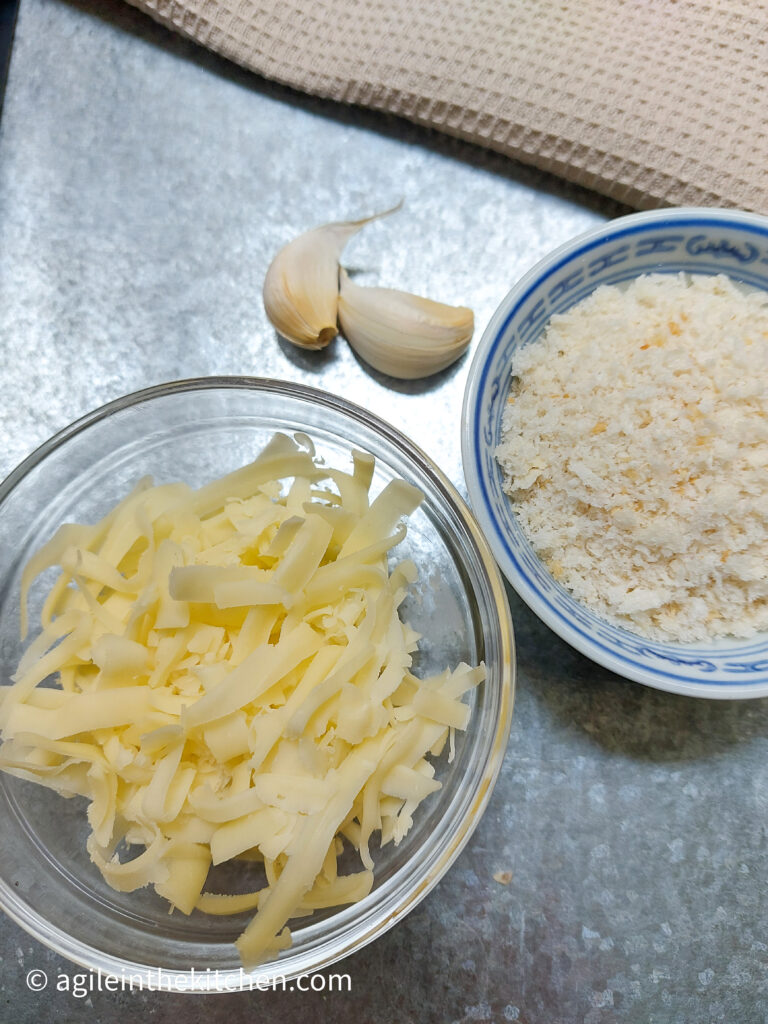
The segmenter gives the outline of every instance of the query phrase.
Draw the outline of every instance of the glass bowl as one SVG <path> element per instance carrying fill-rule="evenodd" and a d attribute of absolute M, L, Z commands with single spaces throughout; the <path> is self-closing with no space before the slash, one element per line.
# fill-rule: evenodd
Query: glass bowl
<path fill-rule="evenodd" d="M 503 475 L 493 453 L 501 440 L 502 417 L 510 386 L 512 355 L 518 347 L 534 343 L 552 316 L 566 311 L 601 285 L 617 285 L 645 273 L 723 274 L 748 287 L 768 291 L 768 218 L 730 210 L 680 208 L 624 216 L 574 239 L 551 252 L 515 285 L 498 308 L 479 344 L 467 379 L 462 420 L 463 467 L 472 508 L 507 579 L 526 603 L 552 629 L 575 648 L 620 675 L 663 690 L 694 696 L 734 699 L 768 696 L 768 635 L 685 644 L 652 641 L 603 620 L 572 597 L 550 574 L 522 532 L 503 486 Z"/>
<path fill-rule="evenodd" d="M 359 949 L 395 924 L 432 889 L 460 852 L 481 817 L 501 765 L 509 733 L 514 689 L 514 643 L 505 590 L 490 550 L 465 504 L 434 463 L 396 429 L 344 400 L 304 386 L 254 378 L 213 378 L 178 382 L 151 388 L 112 402 L 66 428 L 28 457 L 0 487 L 0 661 L 3 684 L 7 684 L 23 650 L 19 637 L 19 585 L 23 565 L 63 521 L 94 522 L 147 473 L 159 483 L 179 479 L 195 487 L 249 462 L 276 430 L 310 434 L 319 455 L 335 466 L 348 467 L 351 448 L 366 449 L 377 459 L 372 494 L 396 476 L 413 483 L 425 493 L 425 502 L 410 519 L 407 538 L 396 550 L 397 558 L 411 557 L 422 572 L 403 607 L 403 615 L 424 638 L 414 671 L 423 675 L 457 663 L 485 660 L 488 679 L 471 695 L 472 713 L 468 731 L 457 735 L 454 763 L 441 756 L 435 767 L 443 786 L 419 807 L 412 828 L 400 845 L 374 850 L 375 884 L 371 894 L 355 905 L 294 922 L 293 946 L 254 972 L 242 972 L 234 943 L 252 914 L 224 918 L 168 912 L 168 904 L 150 889 L 121 894 L 108 887 L 86 853 L 86 803 L 0 773 L 3 855 L 0 864 L 0 907 L 38 940 L 85 967 L 152 986 L 183 991 L 231 991 L 311 973 Z M 32 617 L 39 609 L 45 588 L 40 580 L 30 596 Z"/>

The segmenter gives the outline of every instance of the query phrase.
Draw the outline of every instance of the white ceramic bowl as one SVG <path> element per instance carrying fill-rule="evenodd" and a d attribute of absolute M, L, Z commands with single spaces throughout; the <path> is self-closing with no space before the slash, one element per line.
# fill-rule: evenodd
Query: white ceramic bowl
<path fill-rule="evenodd" d="M 737 281 L 768 291 L 768 218 L 727 210 L 683 208 L 631 215 L 613 221 L 556 249 L 520 280 L 503 301 L 483 335 L 469 373 L 462 419 L 462 444 L 464 471 L 471 503 L 500 566 L 513 587 L 545 623 L 578 650 L 618 674 L 664 690 L 700 697 L 747 698 L 768 695 L 768 635 L 763 634 L 746 641 L 725 639 L 709 643 L 682 644 L 653 642 L 606 622 L 574 599 L 548 572 L 521 531 L 510 500 L 502 490 L 502 474 L 493 453 L 501 438 L 502 415 L 509 389 L 511 359 L 516 348 L 535 342 L 552 315 L 564 312 L 602 284 L 616 284 L 648 272 L 725 274 Z"/>

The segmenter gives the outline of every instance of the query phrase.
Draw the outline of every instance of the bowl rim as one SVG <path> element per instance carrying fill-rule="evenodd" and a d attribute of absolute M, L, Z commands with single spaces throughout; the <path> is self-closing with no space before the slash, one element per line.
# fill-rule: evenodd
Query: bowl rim
<path fill-rule="evenodd" d="M 610 641 L 598 644 L 591 635 L 576 629 L 567 617 L 556 614 L 524 570 L 520 568 L 508 550 L 505 531 L 491 510 L 474 452 L 479 413 L 479 398 L 495 343 L 517 307 L 535 290 L 541 278 L 602 244 L 654 227 L 692 225 L 705 222 L 752 230 L 768 239 L 768 216 L 724 208 L 706 207 L 676 207 L 633 213 L 614 218 L 565 241 L 538 260 L 509 290 L 493 314 L 479 342 L 469 369 L 462 406 L 461 433 L 462 464 L 471 507 L 486 536 L 502 572 L 513 588 L 537 616 L 558 635 L 578 651 L 622 677 L 663 691 L 694 697 L 716 699 L 753 699 L 768 696 L 768 682 L 744 684 L 682 680 L 662 672 L 629 663 L 606 646 Z M 691 645 L 654 643 L 679 653 L 691 649 Z"/>
<path fill-rule="evenodd" d="M 456 860 L 480 822 L 500 773 L 509 738 L 516 687 L 516 664 L 514 630 L 502 576 L 489 545 L 467 502 L 431 457 L 402 432 L 372 412 L 337 395 L 308 385 L 272 378 L 216 375 L 181 379 L 153 385 L 119 397 L 83 415 L 48 438 L 19 463 L 0 484 L 0 508 L 14 488 L 51 453 L 72 438 L 115 413 L 158 398 L 199 391 L 240 390 L 271 393 L 330 408 L 376 432 L 417 467 L 458 514 L 474 544 L 498 617 L 498 645 L 504 656 L 498 668 L 498 710 L 494 736 L 471 799 L 431 870 L 405 894 L 396 894 L 394 909 L 386 902 L 387 915 L 373 916 L 362 933 L 340 934 L 334 948 L 310 963 L 281 973 L 279 960 L 248 970 L 241 967 L 206 974 L 198 970 L 166 970 L 105 953 L 51 925 L 38 912 L 29 907 L 5 881 L 0 879 L 0 907 L 11 919 L 41 943 L 92 972 L 120 978 L 142 979 L 140 987 L 173 992 L 208 993 L 261 989 L 257 983 L 272 975 L 283 983 L 326 968 L 377 939 L 411 911 L 433 889 Z M 167 985 L 157 984 L 161 979 L 170 979 Z"/>

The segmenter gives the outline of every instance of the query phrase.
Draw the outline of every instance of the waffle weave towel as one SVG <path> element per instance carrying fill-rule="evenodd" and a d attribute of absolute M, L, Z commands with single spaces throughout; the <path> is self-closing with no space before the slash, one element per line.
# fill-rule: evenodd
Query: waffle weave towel
<path fill-rule="evenodd" d="M 498 151 L 642 209 L 663 205 L 727 205 L 768 213 L 768 0 L 129 0 L 157 20 L 258 74 L 315 95 L 384 110 Z"/>

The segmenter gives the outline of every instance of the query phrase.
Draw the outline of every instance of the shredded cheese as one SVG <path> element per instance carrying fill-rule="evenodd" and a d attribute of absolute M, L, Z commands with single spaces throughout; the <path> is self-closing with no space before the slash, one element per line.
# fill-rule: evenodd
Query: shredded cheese
<path fill-rule="evenodd" d="M 406 536 L 401 520 L 419 505 L 422 494 L 404 481 L 393 481 L 370 503 L 374 464 L 369 455 L 354 451 L 352 473 L 321 466 L 308 439 L 277 434 L 252 464 L 195 492 L 182 484 L 154 486 L 146 479 L 99 523 L 92 526 L 65 525 L 26 565 L 22 582 L 23 627 L 26 632 L 28 592 L 36 576 L 53 565 L 61 570 L 43 606 L 41 627 L 0 700 L 0 769 L 88 801 L 89 854 L 108 883 L 120 892 L 151 886 L 182 913 L 257 913 L 237 943 L 244 965 L 255 965 L 291 944 L 288 920 L 365 897 L 373 884 L 369 839 L 380 830 L 383 844 L 402 840 L 418 804 L 441 786 L 431 761 L 468 721 L 470 709 L 460 698 L 484 678 L 484 668 L 461 665 L 432 679 L 419 679 L 410 672 L 418 638 L 397 613 L 416 568 L 407 561 L 389 570 L 388 552 Z M 238 857 L 262 861 L 267 884 L 252 893 L 233 895 L 203 891 L 210 866 Z M 336 862 L 345 842 L 358 848 L 364 870 L 339 877 Z M 126 844 L 144 851 L 122 861 L 117 850 Z M 57 687 L 39 686 L 56 674 Z"/>

